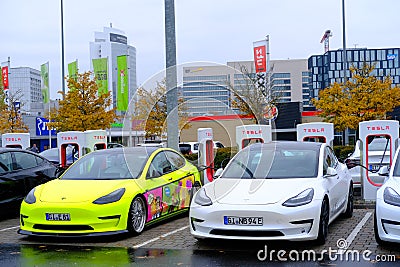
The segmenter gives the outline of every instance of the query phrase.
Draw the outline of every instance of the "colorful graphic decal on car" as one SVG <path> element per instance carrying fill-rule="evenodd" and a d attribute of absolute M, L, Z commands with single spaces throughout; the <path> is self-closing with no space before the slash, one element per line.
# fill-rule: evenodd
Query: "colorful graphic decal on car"
<path fill-rule="evenodd" d="M 148 206 L 147 214 L 147 218 L 146 222 L 153 220 L 182 209 L 188 208 L 190 204 L 190 191 L 192 188 L 194 181 L 194 175 L 190 175 L 172 183 L 147 191 L 144 195 L 146 199 Z"/>

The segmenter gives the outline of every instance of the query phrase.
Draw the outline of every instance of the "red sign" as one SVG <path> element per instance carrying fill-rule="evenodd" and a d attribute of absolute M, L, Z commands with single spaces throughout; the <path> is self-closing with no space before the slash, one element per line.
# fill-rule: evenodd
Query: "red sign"
<path fill-rule="evenodd" d="M 8 66 L 4 66 L 3 68 L 2 66 L 2 77 L 4 88 L 4 90 L 10 89 L 9 88 L 8 71 Z"/>
<path fill-rule="evenodd" d="M 244 130 L 243 129 L 242 134 L 253 135 L 260 135 L 262 134 L 262 130 Z"/>
<path fill-rule="evenodd" d="M 323 128 L 305 128 L 303 129 L 305 133 L 322 133 L 326 130 Z"/>
<path fill-rule="evenodd" d="M 22 139 L 19 137 L 7 137 L 5 138 L 6 142 L 20 142 Z"/>
<path fill-rule="evenodd" d="M 254 47 L 254 58 L 256 73 L 262 72 L 266 72 L 266 46 L 264 45 L 262 46 L 260 46 Z"/>
<path fill-rule="evenodd" d="M 105 136 L 93 136 L 94 139 L 99 140 L 103 140 L 107 137 Z"/>
<path fill-rule="evenodd" d="M 60 138 L 64 141 L 69 141 L 78 140 L 78 137 L 76 136 L 63 136 Z"/>
<path fill-rule="evenodd" d="M 390 130 L 390 126 L 386 125 L 388 126 L 367 126 L 367 130 L 370 131 L 381 131 Z"/>

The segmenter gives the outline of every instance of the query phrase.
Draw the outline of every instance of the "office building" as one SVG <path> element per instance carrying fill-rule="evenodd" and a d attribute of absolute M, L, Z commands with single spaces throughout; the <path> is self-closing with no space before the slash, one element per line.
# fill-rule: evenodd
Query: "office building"
<path fill-rule="evenodd" d="M 239 61 L 235 62 L 228 62 L 227 65 L 183 67 L 183 82 L 182 89 L 183 97 L 188 107 L 188 112 L 190 116 L 213 115 L 221 115 L 230 114 L 238 111 L 231 108 L 231 102 L 233 95 L 232 89 L 240 94 L 249 83 L 247 76 L 254 77 L 254 61 Z M 304 107 L 309 107 L 309 93 L 308 89 L 309 83 L 309 73 L 306 59 L 296 59 L 294 60 L 271 60 L 270 64 L 272 69 L 271 74 L 271 91 L 274 98 L 280 103 L 297 102 L 301 102 Z"/>
<path fill-rule="evenodd" d="M 400 48 L 371 49 L 363 48 L 353 48 L 347 50 L 347 66 L 346 77 L 349 78 L 351 73 L 349 69 L 352 65 L 356 68 L 361 68 L 364 63 L 375 66 L 372 75 L 377 77 L 382 80 L 389 75 L 392 79 L 392 86 L 400 85 L 400 73 L 399 52 Z M 313 55 L 308 60 L 308 66 L 310 73 L 310 98 L 318 98 L 319 91 L 325 89 L 335 82 L 340 83 L 344 83 L 344 69 L 343 50 L 338 50 L 328 51 L 322 55 Z"/>
<path fill-rule="evenodd" d="M 41 75 L 40 71 L 29 67 L 18 67 L 16 68 L 10 68 L 9 77 L 9 94 L 15 97 L 14 101 L 18 102 L 13 104 L 20 109 L 21 114 L 43 115 L 43 100 L 41 88 Z"/>
<path fill-rule="evenodd" d="M 128 44 L 128 39 L 123 31 L 110 27 L 104 27 L 102 32 L 95 32 L 95 38 L 94 42 L 90 42 L 90 55 L 91 69 L 93 69 L 93 59 L 104 58 L 108 58 L 108 87 L 111 92 L 113 100 L 113 106 L 116 107 L 117 103 L 117 81 L 119 76 L 117 69 L 117 56 L 127 55 L 128 75 L 129 97 L 130 100 L 135 93 L 137 88 L 136 61 L 136 48 Z"/>

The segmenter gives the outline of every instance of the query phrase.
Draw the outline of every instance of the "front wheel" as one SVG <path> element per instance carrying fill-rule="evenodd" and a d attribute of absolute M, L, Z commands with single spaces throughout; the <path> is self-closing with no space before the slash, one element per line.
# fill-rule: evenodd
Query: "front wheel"
<path fill-rule="evenodd" d="M 143 230 L 145 225 L 146 219 L 146 205 L 144 199 L 138 196 L 136 196 L 132 202 L 130 208 L 128 216 L 128 220 L 127 225 L 128 231 L 134 235 L 139 235 Z"/>
<path fill-rule="evenodd" d="M 320 245 L 324 245 L 328 235 L 329 215 L 329 205 L 327 200 L 325 199 L 324 199 L 321 206 L 321 210 L 319 223 L 318 236 L 316 242 L 316 243 Z"/>

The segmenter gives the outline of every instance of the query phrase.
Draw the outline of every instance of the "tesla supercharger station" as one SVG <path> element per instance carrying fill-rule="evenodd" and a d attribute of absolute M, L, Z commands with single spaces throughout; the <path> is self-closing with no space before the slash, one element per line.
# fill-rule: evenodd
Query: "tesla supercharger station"
<path fill-rule="evenodd" d="M 83 149 L 85 146 L 85 133 L 80 131 L 67 131 L 65 132 L 61 132 L 57 133 L 57 142 L 59 149 L 59 155 L 61 166 L 62 168 L 68 167 L 67 164 L 67 149 L 70 148 L 73 150 L 72 155 L 74 158 L 77 153 L 77 158 L 78 158 L 85 154 Z"/>
<path fill-rule="evenodd" d="M 396 120 L 375 120 L 371 121 L 359 122 L 359 136 L 361 143 L 361 152 L 360 150 L 361 163 L 365 168 L 361 168 L 361 174 L 362 192 L 364 200 L 376 200 L 376 192 L 382 184 L 382 181 L 376 181 L 383 179 L 375 172 L 379 170 L 373 166 L 380 166 L 374 162 L 376 164 L 372 164 L 369 159 L 369 154 L 374 152 L 369 150 L 369 144 L 376 138 L 384 138 L 386 141 L 385 155 L 389 155 L 389 164 L 391 166 L 398 143 L 399 133 L 399 122 Z"/>
<path fill-rule="evenodd" d="M 198 155 L 198 165 L 208 167 L 202 171 L 202 177 L 203 185 L 213 181 L 214 171 L 214 152 L 213 133 L 212 128 L 199 128 L 198 131 L 199 152 Z"/>
<path fill-rule="evenodd" d="M 333 146 L 334 136 L 334 124 L 332 123 L 318 122 L 313 122 L 309 123 L 297 124 L 297 141 L 302 141 L 317 142 L 326 143 L 330 145 L 331 146 Z"/>
<path fill-rule="evenodd" d="M 253 125 L 247 125 L 237 126 L 236 129 L 236 143 L 238 147 L 238 151 L 253 143 L 264 143 L 272 141 L 272 130 L 270 125 L 260 125 L 257 124 Z"/>
<path fill-rule="evenodd" d="M 84 153 L 85 154 L 96 150 L 105 149 L 107 148 L 107 132 L 104 130 L 87 130 L 83 133 L 85 134 Z"/>
<path fill-rule="evenodd" d="M 30 147 L 30 134 L 28 133 L 5 133 L 7 134 L 2 134 L 2 146 L 4 147 L 17 148 L 26 149 Z"/>

